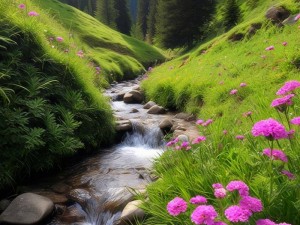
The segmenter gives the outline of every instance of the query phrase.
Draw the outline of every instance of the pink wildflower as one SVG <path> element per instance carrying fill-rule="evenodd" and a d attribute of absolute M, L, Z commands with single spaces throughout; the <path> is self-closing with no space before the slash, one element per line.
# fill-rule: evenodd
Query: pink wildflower
<path fill-rule="evenodd" d="M 249 194 L 249 188 L 244 182 L 240 181 L 231 181 L 226 187 L 227 190 L 231 192 L 235 190 L 238 190 L 240 195 L 243 196 L 248 196 Z"/>
<path fill-rule="evenodd" d="M 248 222 L 249 218 L 252 214 L 250 210 L 246 209 L 236 205 L 235 205 L 228 207 L 225 211 L 225 215 L 228 220 L 235 223 L 240 222 Z"/>
<path fill-rule="evenodd" d="M 283 46 L 287 46 L 288 43 L 287 42 L 283 42 L 282 44 Z"/>
<path fill-rule="evenodd" d="M 276 225 L 276 223 L 268 219 L 261 219 L 257 221 L 256 220 L 256 225 Z"/>
<path fill-rule="evenodd" d="M 237 135 L 235 138 L 238 140 L 244 140 L 245 136 L 244 138 L 244 135 Z"/>
<path fill-rule="evenodd" d="M 261 200 L 250 196 L 245 196 L 240 200 L 239 204 L 241 207 L 249 210 L 252 212 L 261 212 L 263 210 L 263 206 Z"/>
<path fill-rule="evenodd" d="M 276 93 L 276 95 L 284 95 L 300 87 L 300 82 L 295 80 L 293 80 L 286 82 Z"/>
<path fill-rule="evenodd" d="M 290 172 L 286 170 L 282 170 L 281 173 L 287 176 L 290 180 L 294 180 L 295 179 L 295 175 Z"/>
<path fill-rule="evenodd" d="M 25 9 L 26 7 L 26 5 L 24 4 L 19 4 L 18 7 L 20 9 Z"/>
<path fill-rule="evenodd" d="M 195 144 L 197 144 L 201 142 L 206 140 L 206 137 L 204 136 L 198 136 L 198 137 L 194 139 L 192 143 Z"/>
<path fill-rule="evenodd" d="M 291 130 L 287 132 L 288 137 L 289 139 L 293 139 L 294 138 L 295 130 L 291 129 Z"/>
<path fill-rule="evenodd" d="M 227 130 L 223 130 L 223 134 L 225 135 L 229 133 L 228 132 Z"/>
<path fill-rule="evenodd" d="M 200 119 L 196 121 L 197 126 L 198 125 L 202 125 L 200 124 L 204 123 L 204 120 Z"/>
<path fill-rule="evenodd" d="M 289 94 L 283 97 L 279 98 L 278 98 L 272 101 L 271 106 L 276 108 L 280 111 L 282 112 L 286 110 L 287 106 L 292 105 L 292 98 L 296 95 L 292 94 Z"/>
<path fill-rule="evenodd" d="M 202 122 L 202 126 L 206 126 L 205 127 L 212 123 L 214 121 L 211 119 L 209 119 L 203 123 Z"/>
<path fill-rule="evenodd" d="M 30 11 L 28 14 L 28 16 L 33 16 L 31 17 L 39 16 L 39 14 L 38 13 L 34 11 Z"/>
<path fill-rule="evenodd" d="M 214 183 L 212 186 L 214 189 L 223 188 L 223 185 L 219 183 Z"/>
<path fill-rule="evenodd" d="M 62 37 L 58 37 L 55 39 L 59 42 L 63 42 L 64 39 Z"/>
<path fill-rule="evenodd" d="M 296 117 L 292 119 L 291 119 L 290 123 L 291 121 L 291 124 L 297 125 L 300 125 L 300 117 Z"/>
<path fill-rule="evenodd" d="M 222 186 L 222 188 L 216 188 L 214 191 L 214 196 L 219 199 L 222 199 L 226 197 L 226 192 L 227 194 L 226 188 L 225 190 Z"/>
<path fill-rule="evenodd" d="M 241 82 L 240 87 L 244 87 L 248 85 L 246 83 L 242 83 Z"/>
<path fill-rule="evenodd" d="M 169 147 L 175 144 L 174 141 L 170 141 L 165 145 L 168 147 Z"/>
<path fill-rule="evenodd" d="M 275 49 L 274 46 L 270 46 L 265 49 L 266 51 L 270 51 Z"/>
<path fill-rule="evenodd" d="M 101 71 L 101 68 L 99 67 L 95 67 L 96 71 Z"/>
<path fill-rule="evenodd" d="M 184 141 L 183 143 L 182 141 L 181 148 L 187 150 L 191 149 L 190 143 L 186 141 Z"/>
<path fill-rule="evenodd" d="M 282 150 L 273 149 L 271 152 L 271 149 L 267 148 L 269 149 L 264 149 L 263 152 L 263 154 L 267 156 L 272 159 L 276 160 L 280 160 L 284 162 L 288 162 L 288 159 L 284 152 L 280 151 Z"/>
<path fill-rule="evenodd" d="M 230 95 L 234 95 L 237 94 L 238 90 L 236 89 L 234 89 L 230 91 Z"/>
<path fill-rule="evenodd" d="M 197 195 L 199 196 L 196 196 L 190 199 L 190 203 L 193 204 L 206 204 L 207 203 L 207 199 L 205 197 L 201 196 Z"/>
<path fill-rule="evenodd" d="M 215 219 L 218 215 L 216 211 L 213 206 L 209 205 L 200 205 L 195 209 L 191 215 L 191 221 L 196 224 L 198 225 L 203 224 L 208 224 L 206 225 L 213 224 Z"/>
<path fill-rule="evenodd" d="M 300 12 L 299 14 L 295 16 L 294 20 L 297 21 L 300 19 Z"/>
<path fill-rule="evenodd" d="M 167 210 L 170 215 L 175 216 L 179 215 L 181 213 L 186 211 L 188 206 L 187 205 L 187 204 L 182 198 L 178 197 L 176 197 L 167 204 Z"/>
<path fill-rule="evenodd" d="M 284 126 L 274 119 L 270 118 L 266 120 L 262 120 L 254 124 L 254 125 L 251 132 L 253 136 L 264 136 L 269 139 L 273 140 L 274 139 L 278 139 L 287 138 L 287 132 L 284 127 Z"/>
<path fill-rule="evenodd" d="M 84 56 L 84 52 L 81 50 L 79 50 L 76 55 L 80 57 L 81 58 L 85 57 Z"/>

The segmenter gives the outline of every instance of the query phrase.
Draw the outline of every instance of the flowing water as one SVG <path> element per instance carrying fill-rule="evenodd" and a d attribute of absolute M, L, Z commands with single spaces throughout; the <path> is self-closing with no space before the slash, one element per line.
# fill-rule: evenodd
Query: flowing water
<path fill-rule="evenodd" d="M 78 194 L 79 198 L 84 199 L 77 203 L 67 207 L 71 211 L 75 211 L 82 216 L 79 223 L 74 223 L 58 217 L 51 221 L 50 224 L 110 225 L 114 225 L 119 218 L 122 210 L 129 200 L 134 200 L 128 189 L 144 190 L 146 185 L 151 181 L 150 173 L 153 159 L 162 153 L 164 144 L 163 136 L 157 124 L 168 115 L 149 115 L 141 104 L 126 104 L 122 101 L 112 101 L 111 104 L 116 117 L 130 120 L 132 124 L 132 131 L 124 134 L 122 142 L 108 149 L 101 151 L 101 154 L 89 158 L 67 170 L 62 173 L 60 181 L 72 187 L 72 189 L 79 189 L 87 192 Z M 130 91 L 136 83 L 133 82 L 119 83 L 105 93 L 112 98 L 116 90 L 121 91 Z M 132 113 L 133 108 L 136 112 Z"/>

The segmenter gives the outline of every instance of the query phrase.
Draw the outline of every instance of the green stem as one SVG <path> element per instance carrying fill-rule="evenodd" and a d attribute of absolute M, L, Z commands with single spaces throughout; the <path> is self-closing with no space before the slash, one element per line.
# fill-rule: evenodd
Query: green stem
<path fill-rule="evenodd" d="M 270 163 L 270 195 L 269 200 L 271 203 L 271 201 L 273 190 L 274 175 L 273 170 L 273 159 L 272 155 L 273 151 L 273 146 L 274 144 L 272 140 L 270 146 L 271 151 L 270 155 L 271 154 L 270 160 L 271 158 Z"/>

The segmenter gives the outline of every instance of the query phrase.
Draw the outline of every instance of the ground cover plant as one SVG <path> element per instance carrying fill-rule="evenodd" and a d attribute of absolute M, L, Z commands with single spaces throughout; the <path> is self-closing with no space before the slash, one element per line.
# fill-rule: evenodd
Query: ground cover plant
<path fill-rule="evenodd" d="M 299 109 L 299 68 L 298 64 L 299 56 L 299 1 L 276 1 L 290 9 L 294 17 L 294 24 L 282 27 L 275 26 L 264 19 L 264 14 L 256 15 L 256 19 L 244 14 L 246 20 L 228 32 L 193 50 L 189 53 L 152 70 L 148 78 L 144 81 L 143 86 L 149 98 L 171 109 L 185 110 L 198 115 L 199 137 L 191 142 L 181 142 L 176 139 L 168 143 L 168 149 L 155 164 L 155 169 L 160 180 L 148 186 L 147 193 L 143 207 L 147 214 L 142 224 L 253 224 L 261 225 L 290 224 L 300 224 L 299 167 L 299 129 L 298 125 Z M 261 23 L 262 27 L 255 35 L 236 42 L 229 41 L 233 33 L 246 32 L 252 23 Z M 254 12 L 263 12 L 275 2 L 265 1 L 259 9 L 254 8 Z"/>

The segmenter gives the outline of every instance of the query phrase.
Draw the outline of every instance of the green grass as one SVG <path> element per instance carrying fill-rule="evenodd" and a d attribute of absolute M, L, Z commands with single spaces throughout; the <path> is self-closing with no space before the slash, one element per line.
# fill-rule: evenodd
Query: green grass
<path fill-rule="evenodd" d="M 295 225 L 300 223 L 299 207 L 300 197 L 296 186 L 299 181 L 300 172 L 299 163 L 299 130 L 296 126 L 290 128 L 283 114 L 278 112 L 270 106 L 273 99 L 278 98 L 275 93 L 287 80 L 299 80 L 300 71 L 299 66 L 299 22 L 293 25 L 280 28 L 269 23 L 264 17 L 266 10 L 273 5 L 282 5 L 291 10 L 292 14 L 299 13 L 299 2 L 287 0 L 288 1 L 258 1 L 256 8 L 251 9 L 246 5 L 246 1 L 239 1 L 243 11 L 243 21 L 231 30 L 201 45 L 184 55 L 155 68 L 144 81 L 142 85 L 149 100 L 153 100 L 162 105 L 172 109 L 183 110 L 195 114 L 202 119 L 213 119 L 214 123 L 208 127 L 199 127 L 199 134 L 207 136 L 207 141 L 198 145 L 194 145 L 190 151 L 174 151 L 170 149 L 163 154 L 155 163 L 155 170 L 160 179 L 147 187 L 147 196 L 139 196 L 146 201 L 143 206 L 147 215 L 145 220 L 140 223 L 149 225 L 160 224 L 193 224 L 189 218 L 196 206 L 189 204 L 188 211 L 176 217 L 169 215 L 166 209 L 168 202 L 178 196 L 188 201 L 192 197 L 196 195 L 202 195 L 208 198 L 208 202 L 218 210 L 220 220 L 227 221 L 224 215 L 224 210 L 231 205 L 238 204 L 239 198 L 234 194 L 229 194 L 227 198 L 221 201 L 216 199 L 213 194 L 212 184 L 219 182 L 226 186 L 231 180 L 241 180 L 250 186 L 250 195 L 262 200 L 264 207 L 264 212 L 254 214 L 248 224 L 254 225 L 256 220 L 262 218 L 273 219 L 276 223 L 285 222 Z M 289 156 L 289 164 L 274 162 L 271 170 L 270 160 L 262 155 L 262 149 L 270 147 L 270 143 L 264 138 L 259 138 L 251 136 L 251 128 L 255 122 L 272 117 L 283 123 L 288 130 L 292 128 L 296 130 L 296 137 L 290 141 L 282 140 L 274 144 L 275 148 L 283 150 Z M 259 23 L 264 26 L 253 36 L 237 42 L 232 42 L 227 39 L 234 33 L 246 33 L 252 23 Z M 299 98 L 295 97 L 293 105 L 288 113 L 289 119 L 299 115 Z M 296 176 L 296 180 L 289 180 L 280 173 L 283 168 L 292 171 Z M 245 135 L 245 141 L 236 140 L 235 135 Z M 275 50 L 266 52 L 265 47 L 275 45 Z M 253 111 L 252 116 L 245 118 L 242 113 Z M 216 20 L 221 20 L 221 7 L 216 16 Z M 238 93 L 234 96 L 229 94 L 232 89 L 237 89 Z M 247 83 L 247 87 L 239 87 L 242 82 Z M 289 44 L 286 46 L 281 45 L 285 40 Z M 222 130 L 227 130 L 228 134 L 224 135 Z"/>
<path fill-rule="evenodd" d="M 162 55 L 162 51 L 143 42 L 120 33 L 104 25 L 94 18 L 70 6 L 55 0 L 43 1 L 45 0 L 39 0 L 34 2 L 39 8 L 43 14 L 51 15 L 43 24 L 49 24 L 53 28 L 55 28 L 53 35 L 61 36 L 67 39 L 70 32 L 72 35 L 70 42 L 75 42 L 77 46 L 75 48 L 84 50 L 90 58 L 104 70 L 107 75 L 113 74 L 114 78 L 120 79 L 123 78 L 132 78 L 146 70 L 143 68 L 153 65 L 164 60 L 164 56 Z"/>

